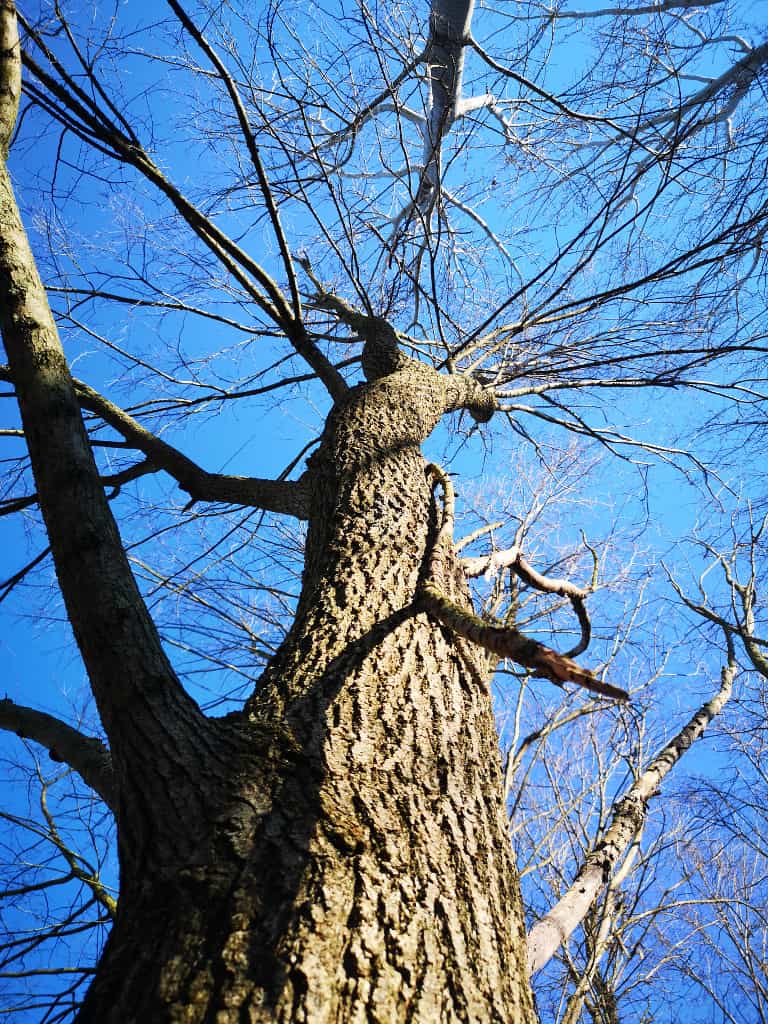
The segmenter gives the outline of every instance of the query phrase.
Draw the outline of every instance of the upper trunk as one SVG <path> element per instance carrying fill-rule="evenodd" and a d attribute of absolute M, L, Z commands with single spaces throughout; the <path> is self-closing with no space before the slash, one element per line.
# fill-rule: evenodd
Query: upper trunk
<path fill-rule="evenodd" d="M 249 705 L 247 719 L 222 721 L 204 738 L 206 759 L 196 784 L 210 794 L 210 818 L 202 822 L 194 856 L 152 866 L 137 861 L 123 828 L 123 888 L 118 919 L 105 957 L 81 1015 L 81 1021 L 399 1021 L 532 1021 L 527 979 L 522 914 L 502 802 L 498 753 L 484 655 L 414 611 L 412 604 L 435 525 L 419 442 L 432 429 L 444 406 L 443 379 L 409 366 L 352 392 L 331 414 L 320 451 L 312 461 L 313 495 L 305 575 L 296 621 Z M 458 567 L 454 597 L 469 600 Z"/>

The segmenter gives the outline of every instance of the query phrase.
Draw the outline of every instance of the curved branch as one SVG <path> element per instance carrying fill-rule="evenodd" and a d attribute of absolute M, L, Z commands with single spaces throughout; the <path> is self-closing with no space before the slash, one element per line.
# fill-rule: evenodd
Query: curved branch
<path fill-rule="evenodd" d="M 428 470 L 433 479 L 442 489 L 444 506 L 439 529 L 428 562 L 425 580 L 419 591 L 419 600 L 421 607 L 455 632 L 499 657 L 506 657 L 559 685 L 566 682 L 574 682 L 592 692 L 614 699 L 624 701 L 630 699 L 627 692 L 600 680 L 590 671 L 581 667 L 568 656 L 560 654 L 512 627 L 488 623 L 469 610 L 463 609 L 445 595 L 440 586 L 444 573 L 443 564 L 453 531 L 453 488 L 447 475 L 435 465 L 429 465 Z"/>
<path fill-rule="evenodd" d="M 542 592 L 554 594 L 568 598 L 579 622 L 581 634 L 579 641 L 575 646 L 565 653 L 564 657 L 574 657 L 584 652 L 588 648 L 591 638 L 591 624 L 584 600 L 592 588 L 586 589 L 580 588 L 568 580 L 548 577 L 535 570 L 523 556 L 518 542 L 511 547 L 502 551 L 493 551 L 489 555 L 466 558 L 461 561 L 466 577 L 473 578 L 484 574 L 488 577 L 510 567 L 522 581 Z"/>
<path fill-rule="evenodd" d="M 65 763 L 79 774 L 85 783 L 94 790 L 110 809 L 114 811 L 116 807 L 116 786 L 110 751 L 99 739 L 87 736 L 54 716 L 17 704 L 8 698 L 0 699 L 0 729 L 12 732 L 24 739 L 30 739 L 46 748 L 52 760 Z"/>
<path fill-rule="evenodd" d="M 525 582 L 542 592 L 555 594 L 565 597 L 569 600 L 580 625 L 581 635 L 579 642 L 566 653 L 566 657 L 574 657 L 587 649 L 591 638 L 591 623 L 586 608 L 585 599 L 589 591 L 578 587 L 566 579 L 560 579 L 547 577 L 533 569 L 520 552 L 513 567 L 517 575 Z"/>

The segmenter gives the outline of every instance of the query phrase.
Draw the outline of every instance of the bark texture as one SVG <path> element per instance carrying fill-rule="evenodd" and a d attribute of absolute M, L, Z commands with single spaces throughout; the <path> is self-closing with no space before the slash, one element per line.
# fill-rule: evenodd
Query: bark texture
<path fill-rule="evenodd" d="M 379 1021 L 531 1021 L 522 914 L 502 802 L 496 737 L 489 698 L 487 656 L 431 621 L 413 605 L 437 526 L 419 445 L 446 412 L 463 406 L 487 419 L 489 400 L 470 380 L 442 376 L 396 353 L 393 338 L 373 333 L 364 362 L 372 378 L 337 403 L 309 472 L 311 498 L 306 569 L 295 625 L 245 714 L 219 721 L 205 719 L 179 688 L 130 575 L 83 430 L 76 395 L 3 168 L 1 197 L 5 231 L 0 253 L 5 298 L 3 330 L 59 579 L 112 748 L 121 867 L 121 895 L 113 932 L 78 1020 L 82 1022 Z M 460 566 L 452 559 L 453 597 L 468 603 Z"/>
<path fill-rule="evenodd" d="M 377 1021 L 531 1021 L 521 905 L 502 803 L 497 741 L 490 705 L 487 656 L 415 611 L 413 603 L 436 527 L 420 443 L 464 386 L 404 359 L 395 371 L 354 389 L 331 413 L 320 450 L 311 462 L 312 499 L 305 576 L 295 624 L 243 716 L 207 725 L 195 780 L 212 806 L 193 857 L 145 866 L 126 856 L 120 910 L 109 948 L 80 1019 L 84 1021 Z M 454 596 L 468 602 L 460 566 L 454 559 Z"/>
<path fill-rule="evenodd" d="M 487 655 L 419 612 L 414 602 L 438 528 L 420 446 L 445 413 L 465 407 L 480 421 L 493 414 L 494 399 L 467 377 L 442 375 L 399 353 L 393 330 L 374 317 L 360 320 L 367 383 L 337 389 L 322 441 L 299 487 L 252 482 L 250 499 L 309 520 L 305 573 L 294 625 L 244 711 L 219 720 L 206 718 L 180 685 L 132 576 L 85 431 L 79 400 L 17 208 L 4 159 L 19 82 L 13 3 L 0 0 L 0 324 L 59 583 L 109 740 L 109 794 L 117 822 L 122 887 L 114 927 L 77 1020 L 81 1024 L 239 1024 L 246 1022 L 494 1022 L 532 1024 L 522 910 L 503 806 L 498 750 L 489 694 Z M 147 454 L 194 493 L 199 471 L 116 409 L 85 395 Z M 91 770 L 86 738 L 28 714 L 24 726 Z M 447 595 L 466 605 L 470 599 L 458 561 L 452 553 L 443 560 Z"/>

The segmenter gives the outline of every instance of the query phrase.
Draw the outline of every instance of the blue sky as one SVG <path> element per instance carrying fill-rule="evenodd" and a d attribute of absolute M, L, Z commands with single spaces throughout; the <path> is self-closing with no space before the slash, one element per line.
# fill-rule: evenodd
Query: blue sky
<path fill-rule="evenodd" d="M 58 137 L 51 131 L 38 136 L 39 123 L 30 117 L 14 154 L 13 168 L 45 278 L 52 281 L 55 267 L 75 279 L 81 268 L 91 280 L 140 295 L 140 271 L 155 267 L 144 253 L 143 226 L 166 262 L 168 291 L 254 326 L 232 296 L 215 296 L 202 264 L 185 285 L 186 255 L 200 255 L 144 184 L 127 188 L 119 176 L 84 181 L 66 161 L 80 158 L 80 146 L 67 140 L 54 185 L 60 197 L 83 185 L 54 217 L 48 218 L 43 183 L 57 155 Z M 284 352 L 281 346 L 196 316 L 143 318 L 126 306 L 102 310 L 84 306 L 61 324 L 74 371 L 123 405 L 150 398 L 163 386 L 83 328 L 162 366 L 163 372 L 193 383 L 178 389 L 188 397 L 202 392 L 199 382 L 211 372 L 218 383 L 258 374 Z M 587 477 L 587 493 L 569 499 L 567 511 L 546 519 L 529 543 L 544 561 L 561 548 L 578 546 L 582 529 L 593 542 L 613 534 L 636 552 L 635 579 L 638 588 L 661 555 L 699 566 L 699 555 L 690 548 L 681 553 L 674 545 L 694 528 L 715 529 L 718 506 L 701 481 L 638 452 L 639 462 L 657 462 L 647 471 L 604 452 Z M 276 476 L 317 433 L 328 405 L 318 388 L 306 385 L 263 402 L 211 403 L 204 415 L 170 422 L 164 436 L 211 470 L 263 476 Z M 47 564 L 0 605 L 0 638 L 4 692 L 13 699 L 77 722 L 84 709 L 83 672 Z M 226 584 L 245 588 L 250 573 L 283 588 L 297 553 L 271 519 L 235 514 L 215 523 L 189 516 L 187 525 L 139 545 L 148 532 L 147 507 L 160 504 L 162 524 L 175 522 L 184 497 L 167 481 L 146 478 L 114 503 L 135 557 L 176 571 L 233 528 L 222 550 L 230 551 L 247 542 L 252 546 Z M 527 497 L 518 480 L 525 471 L 546 481 L 547 460 L 569 444 L 569 436 L 532 419 L 524 422 L 541 447 L 522 455 L 520 438 L 495 428 L 466 437 L 445 427 L 427 444 L 428 455 L 460 474 L 459 505 L 483 485 Z M 183 100 L 172 98 L 176 71 L 168 66 L 147 70 L 137 54 L 123 80 L 126 102 L 139 118 L 149 111 L 158 121 L 158 148 L 167 171 L 193 195 L 210 169 L 218 183 L 232 166 L 225 141 L 213 138 L 203 147 L 190 144 L 197 123 Z M 689 433 L 716 404 L 695 395 L 616 391 L 605 401 L 575 398 L 598 424 L 632 425 L 633 435 L 664 443 Z M 672 649 L 664 695 L 651 714 L 655 736 L 697 702 L 703 687 L 698 661 L 710 655 L 699 647 L 675 646 L 686 625 L 671 621 L 669 592 L 657 567 L 642 628 Z M 548 214 L 546 196 L 532 197 L 532 223 L 515 222 L 520 215 L 511 186 L 481 204 L 487 222 L 507 227 L 519 266 L 527 273 L 576 230 L 581 211 L 564 207 L 556 224 Z M 231 669 L 207 666 L 188 648 L 198 641 L 193 626 L 168 621 L 167 632 L 172 656 L 203 703 L 215 699 L 215 692 L 250 685 L 241 660 Z M 44 542 L 35 514 L 3 519 L 0 573 L 5 578 L 40 551 Z M 491 278 L 491 298 L 455 285 L 455 295 L 467 304 L 466 322 L 476 326 L 490 303 L 502 301 L 516 285 L 515 272 L 491 246 L 477 270 Z M 274 242 L 247 205 L 253 194 L 245 193 L 244 210 L 221 212 L 221 222 L 237 228 L 271 268 L 277 268 Z M 598 646 L 593 658 L 605 652 L 615 623 L 627 617 L 631 596 L 624 591 L 593 600 Z M 490 161 L 472 149 L 481 129 L 472 128 L 450 172 L 457 186 L 489 173 Z M 286 202 L 284 219 L 296 249 L 317 231 L 306 208 Z M 166 597 L 165 611 L 178 602 L 184 616 L 193 614 L 188 594 L 206 595 L 218 576 L 215 559 L 207 559 L 207 575 L 182 593 Z M 388 274 L 380 258 L 375 269 L 361 269 L 360 278 L 385 295 Z M 679 225 L 659 223 L 648 228 L 651 245 L 671 244 Z M 139 22 L 155 17 L 155 5 L 133 1 L 119 13 Z M 16 774 L 17 785 L 7 790 L 13 809 L 24 810 L 32 789 Z M 355 298 L 335 259 L 327 256 L 320 268 Z M 0 734 L 2 757 L 15 758 L 20 747 L 16 737 Z M 12 401 L 2 403 L 3 428 L 19 425 Z M 739 495 L 749 485 L 740 483 L 738 457 L 726 475 Z M 590 462 L 600 449 L 585 442 L 572 458 Z M 231 345 L 215 369 L 208 370 L 208 356 L 224 345 Z M 139 568 L 151 605 L 158 601 L 152 578 Z M 721 495 L 727 513 L 735 498 L 713 480 L 712 491 Z M 520 189 L 535 182 L 536 166 L 516 181 Z M 130 255 L 134 277 L 119 267 L 119 253 Z M 362 241 L 360 252 L 374 261 L 375 242 Z M 399 327 L 408 325 L 408 302 L 397 312 Z M 559 87 L 571 69 L 566 61 L 553 80 Z M 201 86 L 201 121 L 212 118 Z M 263 591 L 254 600 L 261 612 L 271 607 Z M 703 747 L 697 768 L 714 763 Z M 588 274 L 609 273 L 598 259 Z M 11 455 L 18 453 L 18 442 L 3 438 Z M 596 327 L 611 325 L 610 315 L 599 314 Z M 499 46 L 501 37 L 489 30 L 483 37 Z M 466 76 L 471 84 L 479 74 L 475 63 Z M 287 605 L 296 582 L 284 586 Z M 357 186 L 351 179 L 346 195 L 354 197 Z M 55 260 L 47 250 L 49 239 L 55 242 Z M 103 465 L 116 456 L 99 452 Z M 569 59 L 586 56 L 571 47 Z M 363 61 L 350 64 L 363 76 Z M 201 615 L 205 629 L 216 620 Z M 542 347 L 551 336 L 541 331 Z"/>

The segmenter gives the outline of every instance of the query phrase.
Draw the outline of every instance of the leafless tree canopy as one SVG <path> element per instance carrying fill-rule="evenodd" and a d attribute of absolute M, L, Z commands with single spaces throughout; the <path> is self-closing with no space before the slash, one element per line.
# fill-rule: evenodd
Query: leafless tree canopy
<path fill-rule="evenodd" d="M 101 4 L 0 1 L 0 318 L 4 342 L 1 514 L 9 537 L 0 590 L 7 631 L 22 620 L 83 657 L 68 673 L 89 680 L 93 700 L 61 695 L 56 679 L 15 682 L 0 703 L 10 793 L 4 816 L 0 990 L 12 1019 L 104 1021 L 103 1007 L 177 1020 L 412 1020 L 533 1019 L 528 976 L 544 1019 L 601 1024 L 654 1020 L 664 997 L 713 1022 L 768 1019 L 764 746 L 768 635 L 762 591 L 766 540 L 766 289 L 768 28 L 747 0 L 662 0 L 616 4 L 432 0 L 431 4 L 340 2 Z M 228 920 L 228 942 L 193 914 L 203 894 Z M 168 920 L 195 922 L 164 937 L 149 909 L 166 890 Z M 143 929 L 160 973 L 143 984 L 135 944 Z M 429 879 L 465 896 L 466 915 L 430 892 Z M 516 880 L 499 809 L 505 808 L 522 882 Z M 501 738 L 501 777 L 497 770 L 490 693 Z M 412 860 L 385 875 L 406 845 Z"/>

